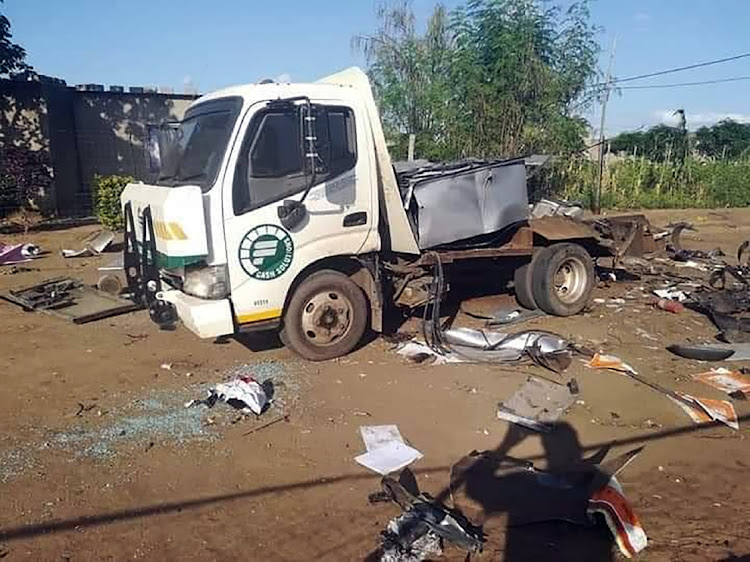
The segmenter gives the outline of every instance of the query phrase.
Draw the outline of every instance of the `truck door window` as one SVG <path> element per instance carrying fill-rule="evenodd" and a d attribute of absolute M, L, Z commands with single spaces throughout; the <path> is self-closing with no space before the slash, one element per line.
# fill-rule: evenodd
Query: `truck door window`
<path fill-rule="evenodd" d="M 233 203 L 235 214 L 240 214 L 281 200 L 306 189 L 310 177 L 309 162 L 303 152 L 303 133 L 301 124 L 305 105 L 266 109 L 254 116 L 244 140 L 235 173 L 233 191 Z M 356 163 L 356 143 L 353 112 L 345 107 L 313 105 L 317 157 L 315 165 L 316 186 L 353 168 Z"/>

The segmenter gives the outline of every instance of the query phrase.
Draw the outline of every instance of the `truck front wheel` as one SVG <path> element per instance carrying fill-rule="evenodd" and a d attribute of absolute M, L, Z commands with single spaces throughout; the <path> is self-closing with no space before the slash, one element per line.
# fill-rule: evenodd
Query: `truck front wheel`
<path fill-rule="evenodd" d="M 302 282 L 291 297 L 283 321 L 284 325 L 281 334 L 282 342 L 303 358 L 313 361 L 321 361 L 343 356 L 353 350 L 364 334 L 367 325 L 368 307 L 366 299 L 362 291 L 347 275 L 331 270 L 324 270 L 313 274 Z"/>
<path fill-rule="evenodd" d="M 535 302 L 544 312 L 558 316 L 569 316 L 579 313 L 588 304 L 595 282 L 593 259 L 582 246 L 571 243 L 560 243 L 542 249 L 535 258 L 531 273 L 533 294 Z"/>

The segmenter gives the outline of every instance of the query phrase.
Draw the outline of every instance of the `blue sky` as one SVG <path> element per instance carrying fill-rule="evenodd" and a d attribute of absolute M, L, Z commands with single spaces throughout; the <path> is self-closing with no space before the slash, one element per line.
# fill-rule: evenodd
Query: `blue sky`
<path fill-rule="evenodd" d="M 211 0 L 6 0 L 0 7 L 11 21 L 14 38 L 28 50 L 30 63 L 41 73 L 62 77 L 70 84 L 84 83 L 165 86 L 181 91 L 186 84 L 206 92 L 226 85 L 256 81 L 265 77 L 289 76 L 296 81 L 306 81 L 363 61 L 350 48 L 351 35 L 371 32 L 375 26 L 375 0 Z M 593 0 L 592 5 L 593 22 L 601 27 L 602 65 L 605 69 L 613 38 L 617 36 L 615 76 L 625 77 L 750 51 L 750 0 Z M 652 90 L 629 90 L 613 97 L 608 110 L 607 133 L 653 125 L 666 119 L 676 108 L 685 108 L 691 129 L 730 116 L 750 122 L 750 80 L 719 85 Z M 750 75 L 750 58 L 739 61 L 670 75 L 637 84 L 664 84 Z M 425 21 L 435 0 L 413 0 L 414 12 Z M 598 127 L 598 109 L 586 115 Z M 448 8 L 461 2 L 448 0 Z"/>

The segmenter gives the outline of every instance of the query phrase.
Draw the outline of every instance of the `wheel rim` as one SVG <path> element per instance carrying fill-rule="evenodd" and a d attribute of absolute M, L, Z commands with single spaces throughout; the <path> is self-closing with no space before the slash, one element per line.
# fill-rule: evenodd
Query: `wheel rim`
<path fill-rule="evenodd" d="M 348 298 L 340 292 L 332 290 L 319 293 L 310 298 L 303 308 L 302 317 L 302 326 L 306 339 L 315 346 L 328 346 L 336 343 L 345 337 L 351 328 L 352 305 Z"/>
<path fill-rule="evenodd" d="M 585 264 L 579 259 L 574 257 L 568 257 L 560 264 L 553 277 L 555 292 L 559 300 L 566 304 L 571 304 L 577 302 L 583 295 L 586 289 L 587 283 L 587 273 Z"/>

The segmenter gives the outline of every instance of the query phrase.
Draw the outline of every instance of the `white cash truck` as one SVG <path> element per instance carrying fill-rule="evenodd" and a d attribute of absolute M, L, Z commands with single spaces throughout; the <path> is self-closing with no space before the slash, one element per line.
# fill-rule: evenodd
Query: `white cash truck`
<path fill-rule="evenodd" d="M 190 106 L 181 122 L 164 125 L 160 176 L 150 184 L 131 183 L 121 197 L 126 224 L 125 275 L 131 296 L 149 307 L 152 317 L 162 325 L 180 321 L 202 339 L 250 331 L 280 330 L 283 343 L 309 360 L 327 360 L 351 352 L 368 328 L 382 332 L 384 313 L 393 307 L 417 308 L 430 302 L 438 265 L 448 287 L 454 270 L 488 277 L 500 268 L 510 272 L 520 304 L 558 315 L 576 314 L 587 304 L 594 284 L 592 255 L 603 252 L 589 229 L 572 221 L 530 221 L 524 160 L 489 161 L 470 160 L 445 165 L 413 164 L 397 172 L 390 159 L 379 116 L 366 74 L 352 68 L 310 84 L 264 83 L 227 88 L 201 97 Z"/>

